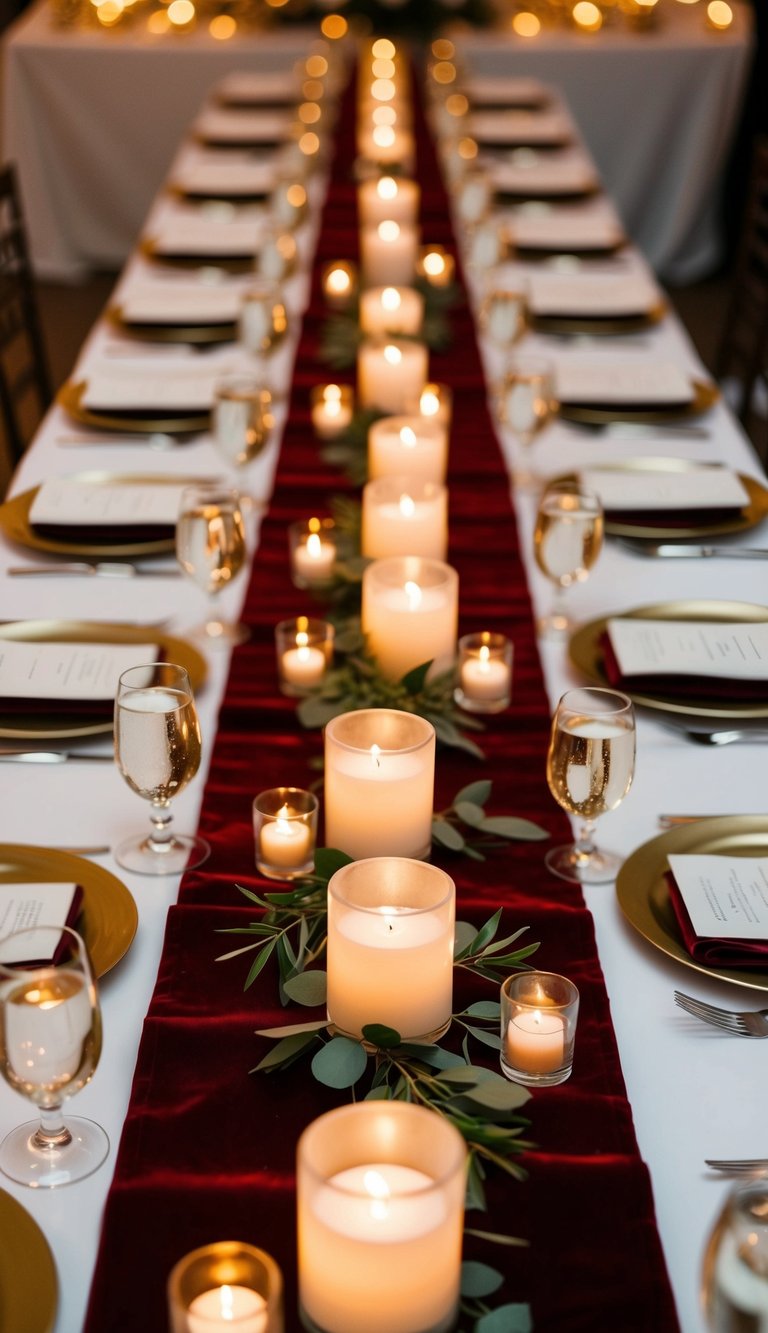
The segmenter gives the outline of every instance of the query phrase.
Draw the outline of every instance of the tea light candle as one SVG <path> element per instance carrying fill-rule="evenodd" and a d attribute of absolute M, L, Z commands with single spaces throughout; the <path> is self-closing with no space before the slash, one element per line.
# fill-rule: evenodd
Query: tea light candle
<path fill-rule="evenodd" d="M 451 426 L 453 401 L 451 388 L 445 384 L 427 383 L 422 388 L 416 406 L 419 415 L 429 420 L 435 421 L 444 426 L 446 433 L 446 439 Z"/>
<path fill-rule="evenodd" d="M 343 260 L 332 262 L 326 266 L 322 274 L 321 283 L 326 304 L 333 309 L 345 309 L 350 303 L 356 294 L 358 283 L 357 266 L 350 261 Z"/>
<path fill-rule="evenodd" d="M 416 226 L 398 222 L 393 219 L 385 219 L 373 227 L 363 226 L 360 235 L 360 247 L 362 267 L 365 284 L 371 286 L 398 285 L 406 286 L 411 283 L 415 274 L 419 241 L 419 232 Z"/>
<path fill-rule="evenodd" d="M 190 1333 L 229 1333 L 234 1323 L 239 1333 L 266 1333 L 268 1326 L 265 1300 L 259 1293 L 243 1286 L 225 1284 L 200 1294 L 191 1301 L 187 1314 L 187 1326 Z"/>
<path fill-rule="evenodd" d="M 275 788 L 257 795 L 253 803 L 253 821 L 256 867 L 268 878 L 286 880 L 306 874 L 312 869 L 316 832 L 318 804 L 313 794 L 297 788 Z"/>
<path fill-rule="evenodd" d="M 515 1068 L 531 1074 L 549 1073 L 561 1067 L 564 1055 L 564 1020 L 557 1014 L 550 1014 L 543 1010 L 536 1009 L 530 1012 L 518 1012 L 507 1026 L 505 1051 L 508 1063 Z"/>
<path fill-rule="evenodd" d="M 305 863 L 311 844 L 310 830 L 300 821 L 295 818 L 295 814 L 286 804 L 278 813 L 274 820 L 264 825 L 261 830 L 260 845 L 262 857 L 273 867 L 295 869 Z"/>
<path fill-rule="evenodd" d="M 311 419 L 316 434 L 323 439 L 332 439 L 343 433 L 352 422 L 354 411 L 354 392 L 352 387 L 348 385 L 327 384 L 314 387 L 311 392 Z"/>
<path fill-rule="evenodd" d="M 388 286 L 368 289 L 361 294 L 359 319 L 362 331 L 367 334 L 398 334 L 417 335 L 421 330 L 424 314 L 424 297 L 413 288 Z"/>
<path fill-rule="evenodd" d="M 330 581 L 337 556 L 337 548 L 333 533 L 334 525 L 332 520 L 313 518 L 306 523 L 292 524 L 289 533 L 291 565 L 294 583 L 299 587 L 310 587 L 323 586 Z"/>
<path fill-rule="evenodd" d="M 369 648 L 384 675 L 395 681 L 417 666 L 431 660 L 430 677 L 450 669 L 455 657 L 458 614 L 458 575 L 452 567 L 441 562 L 410 556 L 375 560 L 364 570 L 362 594 L 362 629 L 367 638 Z"/>
<path fill-rule="evenodd" d="M 363 182 L 358 188 L 358 211 L 361 223 L 365 227 L 376 227 L 380 222 L 390 219 L 402 225 L 415 225 L 418 216 L 420 200 L 420 189 L 415 181 L 403 178 L 385 175 L 375 179 Z"/>
<path fill-rule="evenodd" d="M 334 626 L 324 621 L 301 616 L 293 620 L 282 621 L 276 626 L 275 635 L 278 673 L 281 690 L 284 694 L 295 696 L 304 693 L 319 684 L 332 660 L 334 633 Z"/>
<path fill-rule="evenodd" d="M 363 488 L 362 507 L 362 555 L 371 558 L 408 555 L 422 556 L 441 561 L 446 558 L 448 541 L 448 493 L 443 485 L 415 478 L 386 476 L 370 482 Z"/>
<path fill-rule="evenodd" d="M 441 246 L 435 245 L 421 247 L 417 267 L 418 272 L 433 288 L 444 288 L 450 286 L 454 278 L 455 266 L 455 258 Z"/>
<path fill-rule="evenodd" d="M 590 0 L 580 0 L 573 6 L 572 17 L 577 29 L 589 33 L 597 32 L 602 26 L 603 21 L 602 14 L 597 5 Z"/>
<path fill-rule="evenodd" d="M 455 885 L 441 869 L 407 858 L 383 857 L 352 862 L 335 873 L 328 884 L 328 1012 L 331 1022 L 343 1032 L 361 1039 L 365 1025 L 378 1022 L 394 1028 L 406 1040 L 434 1038 L 449 1024 L 452 1010 L 452 987 L 455 916 Z"/>
<path fill-rule="evenodd" d="M 325 672 L 326 666 L 325 654 L 319 649 L 306 644 L 284 652 L 281 663 L 281 672 L 285 681 L 291 685 L 305 688 L 313 686 L 320 682 Z"/>
<path fill-rule="evenodd" d="M 420 416 L 401 415 L 381 418 L 370 426 L 368 437 L 368 472 L 371 480 L 393 475 L 440 483 L 444 481 L 447 472 L 448 444 L 447 431 L 438 421 Z"/>
<path fill-rule="evenodd" d="M 418 716 L 388 709 L 369 709 L 343 714 L 331 720 L 325 728 L 325 816 L 327 845 L 344 851 L 356 860 L 377 856 L 394 856 L 423 859 L 430 853 L 434 779 L 435 733 L 431 724 Z"/>
<path fill-rule="evenodd" d="M 424 1108 L 398 1103 L 366 1102 L 328 1113 L 312 1123 L 299 1141 L 297 1180 L 300 1305 L 307 1324 L 330 1333 L 388 1333 L 402 1329 L 446 1329 L 454 1325 L 458 1304 L 466 1147 L 454 1126 Z"/>
<path fill-rule="evenodd" d="M 415 157 L 415 141 L 411 131 L 394 125 L 374 125 L 370 127 L 363 125 L 358 128 L 357 139 L 358 154 L 370 161 L 386 167 L 402 166 L 409 171 L 413 169 Z"/>
<path fill-rule="evenodd" d="M 501 987 L 501 1069 L 511 1080 L 526 1085 L 551 1086 L 565 1081 L 571 1073 L 579 997 L 578 989 L 567 979 L 552 973 L 531 972 L 508 977 Z"/>
<path fill-rule="evenodd" d="M 714 30 L 719 31 L 727 30 L 733 23 L 733 12 L 731 6 L 724 0 L 710 0 L 707 9 L 707 25 Z"/>
<path fill-rule="evenodd" d="M 379 341 L 364 339 L 358 348 L 357 363 L 358 395 L 361 407 L 378 409 L 387 413 L 403 412 L 406 404 L 418 396 L 428 374 L 428 350 L 425 344 L 417 341 L 405 342 L 393 340 Z"/>
<path fill-rule="evenodd" d="M 459 643 L 459 683 L 455 692 L 456 701 L 468 711 L 485 712 L 500 711 L 508 706 L 511 692 L 512 644 L 504 635 L 485 632 L 463 636 Z"/>

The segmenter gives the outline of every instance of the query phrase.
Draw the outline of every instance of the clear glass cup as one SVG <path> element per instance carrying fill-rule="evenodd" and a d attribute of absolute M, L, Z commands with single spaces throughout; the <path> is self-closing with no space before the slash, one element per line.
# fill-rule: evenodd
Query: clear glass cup
<path fill-rule="evenodd" d="M 525 972 L 508 977 L 501 987 L 500 997 L 501 1015 L 501 1042 L 500 1063 L 502 1071 L 511 1081 L 527 1086 L 555 1086 L 567 1080 L 572 1071 L 579 1000 L 579 990 L 566 978 L 547 972 Z"/>
<path fill-rule="evenodd" d="M 221 1329 L 231 1329 L 233 1333 L 283 1333 L 284 1328 L 282 1272 L 269 1254 L 245 1242 L 223 1241 L 203 1246 L 182 1257 L 171 1270 L 167 1285 L 169 1327 L 172 1333 L 221 1333 Z"/>
<path fill-rule="evenodd" d="M 253 801 L 253 821 L 256 866 L 266 878 L 286 881 L 311 874 L 313 869 L 318 817 L 318 802 L 313 793 L 294 787 L 277 787 L 261 793 Z"/>
<path fill-rule="evenodd" d="M 266 240 L 260 252 L 261 281 L 257 280 L 244 292 L 241 303 L 238 328 L 240 345 L 249 353 L 252 360 L 260 364 L 262 381 L 266 373 L 268 359 L 281 343 L 288 331 L 289 321 L 285 303 L 275 283 L 286 275 L 273 272 L 281 258 L 279 242 L 283 242 L 283 250 L 295 245 L 294 237 L 287 235 Z M 287 256 L 281 256 L 287 266 L 289 260 Z"/>
<path fill-rule="evenodd" d="M 527 451 L 557 410 L 555 390 L 555 370 L 553 364 L 545 358 L 530 356 L 515 356 L 510 363 L 498 389 L 497 410 L 500 423 L 512 436 L 516 445 Z M 538 476 L 528 468 L 516 465 L 513 470 L 513 480 L 516 486 L 522 487 L 538 482 Z"/>
<path fill-rule="evenodd" d="M 216 385 L 214 396 L 213 421 L 214 442 L 220 454 L 227 463 L 237 467 L 245 465 L 260 455 L 268 442 L 274 422 L 272 395 L 260 379 L 242 376 L 230 376 Z"/>
<path fill-rule="evenodd" d="M 186 670 L 175 664 L 162 662 L 133 667 L 120 676 L 115 705 L 115 756 L 118 768 L 131 789 L 150 803 L 151 832 L 146 836 L 134 836 L 117 847 L 114 853 L 117 863 L 127 869 L 149 875 L 176 874 L 200 864 L 208 857 L 211 849 L 205 840 L 197 836 L 177 834 L 171 831 L 170 803 L 188 784 L 198 771 L 202 746 L 200 729 L 191 685 Z"/>
<path fill-rule="evenodd" d="M 614 879 L 623 859 L 617 854 L 596 848 L 594 833 L 597 818 L 620 804 L 630 789 L 634 775 L 636 740 L 634 707 L 630 699 L 621 692 L 595 687 L 585 687 L 568 691 L 560 699 L 552 723 L 546 768 L 548 785 L 554 798 L 566 812 L 581 819 L 581 827 L 575 843 L 551 849 L 545 857 L 546 864 L 553 873 L 571 882 L 588 884 L 609 882 Z"/>
<path fill-rule="evenodd" d="M 275 628 L 275 640 L 278 677 L 281 693 L 290 697 L 300 697 L 310 692 L 320 684 L 333 661 L 335 631 L 332 623 L 315 618 L 300 616 L 279 622 Z"/>
<path fill-rule="evenodd" d="M 712 1333 L 746 1333 L 764 1328 L 768 1319 L 768 1177 L 761 1175 L 743 1180 L 732 1189 L 709 1237 L 703 1264 L 702 1297 L 708 1327 Z"/>
<path fill-rule="evenodd" d="M 572 623 L 564 607 L 563 598 L 566 590 L 574 584 L 586 580 L 602 549 L 604 526 L 603 510 L 599 497 L 584 488 L 575 480 L 552 483 L 545 489 L 539 504 L 534 533 L 534 552 L 537 566 L 555 585 L 555 594 L 552 609 L 538 620 L 537 627 L 541 637 L 561 639 L 571 630 Z"/>
<path fill-rule="evenodd" d="M 458 682 L 454 691 L 454 699 L 465 711 L 480 713 L 494 713 L 504 711 L 510 704 L 512 683 L 513 643 L 503 634 L 487 631 L 482 631 L 461 636 L 458 646 Z"/>
<path fill-rule="evenodd" d="M 99 1002 L 85 944 L 75 931 L 67 927 L 40 926 L 12 934 L 0 942 L 0 1072 L 8 1084 L 38 1107 L 39 1121 L 27 1122 L 9 1133 L 0 1146 L 0 1170 L 11 1179 L 32 1188 L 52 1189 L 79 1181 L 98 1169 L 109 1152 L 109 1140 L 102 1127 L 89 1120 L 76 1117 L 63 1118 L 62 1104 L 89 1083 L 100 1059 L 102 1036 Z"/>
<path fill-rule="evenodd" d="M 184 573 L 213 601 L 227 589 L 243 567 L 246 559 L 246 536 L 239 491 L 206 483 L 183 489 L 176 529 L 176 558 Z M 209 644 L 222 643 L 230 645 L 244 641 L 249 635 L 244 626 L 212 616 L 204 624 L 202 632 Z"/>
<path fill-rule="evenodd" d="M 527 330 L 528 316 L 528 288 L 524 280 L 509 286 L 493 285 L 482 300 L 479 314 L 481 330 L 484 334 L 495 346 L 508 350 L 523 337 Z"/>

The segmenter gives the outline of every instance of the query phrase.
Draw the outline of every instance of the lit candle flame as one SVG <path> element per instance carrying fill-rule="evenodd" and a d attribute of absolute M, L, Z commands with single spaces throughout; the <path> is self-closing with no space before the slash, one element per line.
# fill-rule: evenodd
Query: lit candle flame
<path fill-rule="evenodd" d="M 402 352 L 396 345 L 388 344 L 383 351 L 384 358 L 391 366 L 399 365 L 402 360 Z M 401 430 L 401 438 L 403 433 Z"/>
<path fill-rule="evenodd" d="M 385 287 L 381 294 L 381 304 L 384 310 L 389 311 L 395 311 L 401 306 L 402 300 L 400 292 L 394 287 Z"/>
<path fill-rule="evenodd" d="M 385 176 L 380 178 L 377 184 L 377 193 L 380 198 L 388 201 L 397 197 L 398 191 L 398 186 L 395 179 L 389 176 Z"/>
<path fill-rule="evenodd" d="M 407 448 L 415 448 L 418 442 L 417 437 L 413 429 L 409 426 L 404 426 L 399 432 L 402 445 Z"/>
<path fill-rule="evenodd" d="M 372 132 L 372 138 L 377 147 L 382 148 L 386 148 L 393 147 L 396 137 L 395 131 L 393 127 L 389 125 L 376 125 Z"/>
<path fill-rule="evenodd" d="M 371 747 L 370 752 L 373 764 L 378 768 L 380 767 L 380 758 L 381 750 L 379 746 L 374 743 Z"/>
<path fill-rule="evenodd" d="M 409 606 L 409 610 L 417 610 L 422 600 L 422 591 L 419 585 L 412 581 L 406 581 L 404 588 Z"/>
<path fill-rule="evenodd" d="M 310 559 L 317 560 L 322 556 L 320 535 L 316 532 L 311 532 L 307 539 L 306 546 L 307 554 Z"/>
<path fill-rule="evenodd" d="M 380 1173 L 374 1170 L 369 1170 L 364 1173 L 363 1182 L 366 1192 L 371 1196 L 370 1211 L 371 1216 L 378 1220 L 385 1220 L 388 1215 L 388 1209 L 387 1202 L 390 1196 L 390 1191 L 386 1181 Z"/>
<path fill-rule="evenodd" d="M 223 1285 L 219 1290 L 220 1306 L 220 1314 L 223 1321 L 228 1322 L 234 1320 L 233 1295 L 230 1285 Z"/>
<path fill-rule="evenodd" d="M 490 649 L 484 645 L 479 649 L 479 669 L 487 673 L 489 669 Z"/>
<path fill-rule="evenodd" d="M 400 512 L 403 517 L 408 518 L 413 516 L 415 512 L 415 503 L 412 497 L 407 494 L 400 495 L 399 504 Z"/>
<path fill-rule="evenodd" d="M 398 239 L 400 234 L 400 227 L 398 223 L 391 219 L 381 221 L 377 228 L 380 239 L 386 243 L 392 243 Z"/>
<path fill-rule="evenodd" d="M 345 269 L 338 268 L 332 270 L 328 275 L 326 282 L 327 289 L 332 293 L 338 295 L 346 293 L 349 289 L 351 285 L 351 281 L 349 273 Z"/>

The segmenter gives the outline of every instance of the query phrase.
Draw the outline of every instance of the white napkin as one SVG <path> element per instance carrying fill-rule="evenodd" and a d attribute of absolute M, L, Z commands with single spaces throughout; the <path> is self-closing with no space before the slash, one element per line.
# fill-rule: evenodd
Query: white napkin
<path fill-rule="evenodd" d="M 296 96 L 294 100 L 299 101 L 299 87 L 294 75 L 290 70 L 280 71 L 275 70 L 267 72 L 233 71 L 222 79 L 215 87 L 214 94 L 220 102 L 249 103 L 257 104 L 273 101 L 283 101 L 288 97 Z"/>
<path fill-rule="evenodd" d="M 681 407 L 693 401 L 693 388 L 689 375 L 680 366 L 667 362 L 630 362 L 607 361 L 601 364 L 571 360 L 558 366 L 556 372 L 557 396 L 561 402 L 572 404 L 662 404 Z"/>
<path fill-rule="evenodd" d="M 236 144 L 241 143 L 271 143 L 285 138 L 291 123 L 291 114 L 287 111 L 260 110 L 252 111 L 231 111 L 207 107 L 194 123 L 193 130 L 202 139 Z"/>
<path fill-rule="evenodd" d="M 536 144 L 565 143 L 573 137 L 572 123 L 564 113 L 558 110 L 547 112 L 520 110 L 473 112 L 468 119 L 468 133 L 476 139 L 486 143 L 516 144 Z"/>
<path fill-rule="evenodd" d="M 643 469 L 636 471 L 627 469 L 593 468 L 582 469 L 580 476 L 585 487 L 598 494 L 606 511 L 670 511 L 712 509 L 743 509 L 749 502 L 749 496 L 739 477 L 729 469 L 714 467 L 676 471 Z"/>
<path fill-rule="evenodd" d="M 123 320 L 129 323 L 154 323 L 162 325 L 201 325 L 234 323 L 238 319 L 241 303 L 241 289 L 228 285 L 220 284 L 156 282 L 132 286 L 121 295 L 118 304 Z"/>
<path fill-rule="evenodd" d="M 519 151 L 513 159 L 488 164 L 496 191 L 534 196 L 538 193 L 549 195 L 576 193 L 596 188 L 599 183 L 594 167 L 588 158 L 578 150 L 554 154 L 541 155 L 534 152 L 524 158 Z"/>
<path fill-rule="evenodd" d="M 161 222 L 156 231 L 147 239 L 154 253 L 197 256 L 250 257 L 255 255 L 263 234 L 263 220 L 225 220 L 203 216 L 194 218 L 169 216 Z"/>
<path fill-rule="evenodd" d="M 497 77 L 476 76 L 467 78 L 462 88 L 473 105 L 494 104 L 505 104 L 510 107 L 543 105 L 549 101 L 551 96 L 550 90 L 537 79 L 526 77 Z"/>
<path fill-rule="evenodd" d="M 220 375 L 220 368 L 207 370 L 180 360 L 176 363 L 165 358 L 159 366 L 156 359 L 147 359 L 143 362 L 138 359 L 130 364 L 97 364 L 90 368 L 81 401 L 85 408 L 93 410 L 161 410 L 169 412 L 207 411 L 213 403 L 215 385 Z"/>
<path fill-rule="evenodd" d="M 529 277 L 529 305 L 535 315 L 554 316 L 618 317 L 645 314 L 661 301 L 661 294 L 657 286 L 641 272 L 617 274 L 587 274 L 565 275 L 536 273 Z"/>
<path fill-rule="evenodd" d="M 505 215 L 509 237 L 513 244 L 522 249 L 564 250 L 607 249 L 619 245 L 626 239 L 622 226 L 612 208 L 573 207 L 561 206 L 550 211 L 532 212 L 520 210 L 511 215 Z"/>
<path fill-rule="evenodd" d="M 214 196 L 220 193 L 225 195 L 246 197 L 271 192 L 276 182 L 275 166 L 270 162 L 236 159 L 227 156 L 226 160 L 202 160 L 187 163 L 172 180 L 172 185 L 183 191 Z"/>
<path fill-rule="evenodd" d="M 50 478 L 41 485 L 31 505 L 29 518 L 32 524 L 55 524 L 59 526 L 171 526 L 176 524 L 183 490 L 186 483 L 135 483 L 120 485 L 101 484 L 65 478 Z"/>

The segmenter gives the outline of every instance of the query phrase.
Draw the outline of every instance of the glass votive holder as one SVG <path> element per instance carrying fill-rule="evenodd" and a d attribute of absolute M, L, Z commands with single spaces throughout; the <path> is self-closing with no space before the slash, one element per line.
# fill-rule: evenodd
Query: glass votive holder
<path fill-rule="evenodd" d="M 361 555 L 372 559 L 393 556 L 415 555 L 442 561 L 446 559 L 448 544 L 448 490 L 442 484 L 416 477 L 384 476 L 366 483 L 362 493 Z"/>
<path fill-rule="evenodd" d="M 527 329 L 528 317 L 528 288 L 523 282 L 513 286 L 495 287 L 487 293 L 480 307 L 480 323 L 483 333 L 498 347 L 510 347 L 524 335 Z"/>
<path fill-rule="evenodd" d="M 290 697 L 299 697 L 307 693 L 321 682 L 333 659 L 334 626 L 328 622 L 304 616 L 280 621 L 275 628 L 275 636 L 278 676 L 281 693 Z"/>
<path fill-rule="evenodd" d="M 470 167 L 454 188 L 454 201 L 457 214 L 462 223 L 473 225 L 483 220 L 488 214 L 493 198 L 493 184 L 491 176 L 485 169 L 478 167 Z"/>
<path fill-rule="evenodd" d="M 335 523 L 333 519 L 313 517 L 306 521 L 300 520 L 291 524 L 289 528 L 289 549 L 292 581 L 296 587 L 304 589 L 321 589 L 331 584 L 338 551 Z"/>
<path fill-rule="evenodd" d="M 277 787 L 261 793 L 253 800 L 253 822 L 256 865 L 261 874 L 270 879 L 286 881 L 309 874 L 313 870 L 318 816 L 318 802 L 313 793 L 294 787 Z"/>
<path fill-rule="evenodd" d="M 399 680 L 411 670 L 428 662 L 432 663 L 428 673 L 430 679 L 452 668 L 456 660 L 459 584 L 456 569 L 441 561 L 408 555 L 373 560 L 365 569 L 363 575 L 361 620 L 369 651 L 374 656 L 383 675 L 389 680 Z"/>
<path fill-rule="evenodd" d="M 425 245 L 420 248 L 417 264 L 417 275 L 434 288 L 448 288 L 454 280 L 455 268 L 455 258 L 442 245 Z"/>
<path fill-rule="evenodd" d="M 167 1280 L 167 1298 L 171 1333 L 218 1333 L 225 1328 L 237 1333 L 284 1333 L 283 1282 L 281 1270 L 269 1254 L 245 1242 L 223 1241 L 210 1244 L 190 1252 L 177 1262 Z"/>
<path fill-rule="evenodd" d="M 278 228 L 288 227 L 292 229 L 300 225 L 306 216 L 308 208 L 308 199 L 306 187 L 297 180 L 290 179 L 279 183 L 270 196 L 268 208 L 270 216 Z"/>
<path fill-rule="evenodd" d="M 703 1259 L 701 1288 L 702 1304 L 709 1329 L 714 1333 L 737 1333 L 741 1330 L 760 1329 L 768 1316 L 768 1178 L 763 1174 L 754 1173 L 744 1178 L 733 1186 L 710 1232 Z"/>
<path fill-rule="evenodd" d="M 494 713 L 503 711 L 510 705 L 511 693 L 513 654 L 513 644 L 507 637 L 499 633 L 484 631 L 465 635 L 458 640 L 458 683 L 454 692 L 455 701 L 466 711 L 481 713 Z"/>
<path fill-rule="evenodd" d="M 331 1333 L 392 1333 L 392 1329 L 445 1330 L 454 1327 L 458 1306 L 467 1150 L 460 1133 L 448 1120 L 425 1108 L 398 1102 L 369 1101 L 333 1110 L 313 1121 L 300 1137 L 297 1152 L 297 1200 L 299 1296 L 303 1328 Z"/>
<path fill-rule="evenodd" d="M 501 987 L 501 1070 L 512 1081 L 527 1086 L 552 1086 L 564 1082 L 571 1075 L 580 994 L 571 981 L 554 973 L 542 972 L 527 972 L 508 977 Z"/>
<path fill-rule="evenodd" d="M 435 422 L 444 427 L 447 437 L 451 429 L 453 406 L 453 394 L 449 385 L 427 381 L 420 389 L 415 399 L 407 404 L 406 411 Z"/>
<path fill-rule="evenodd" d="M 351 862 L 336 872 L 328 883 L 328 931 L 327 960 L 329 1020 L 340 1033 L 361 1039 L 365 1025 L 377 1023 L 393 1028 L 406 1040 L 434 1041 L 447 1030 L 452 1015 L 455 884 L 445 872 L 423 861 L 397 857 L 379 857 Z"/>
<path fill-rule="evenodd" d="M 319 438 L 328 440 L 336 438 L 349 428 L 353 421 L 355 397 L 353 386 L 346 384 L 325 384 L 313 386 L 310 396 L 310 409 L 313 428 Z"/>
<path fill-rule="evenodd" d="M 445 481 L 448 463 L 448 433 L 437 414 L 426 416 L 417 412 L 382 417 L 372 423 L 369 429 L 367 456 L 369 479 L 374 480 L 388 476 L 405 476 L 440 484 Z"/>
<path fill-rule="evenodd" d="M 343 260 L 338 260 L 324 265 L 321 276 L 321 286 L 325 301 L 329 308 L 336 310 L 344 310 L 350 305 L 357 295 L 359 282 L 357 265 L 351 261 Z"/>
<path fill-rule="evenodd" d="M 286 230 L 283 224 L 265 229 L 256 258 L 256 269 L 260 277 L 267 282 L 278 283 L 290 278 L 295 272 L 298 264 L 298 248 L 296 240 L 292 233 Z"/>
<path fill-rule="evenodd" d="M 248 288 L 242 296 L 239 324 L 239 338 L 242 345 L 248 352 L 261 357 L 270 353 L 286 334 L 288 327 L 288 318 L 285 304 L 276 289 L 269 283 L 258 283 Z"/>
<path fill-rule="evenodd" d="M 217 384 L 214 391 L 213 428 L 215 444 L 222 457 L 235 466 L 244 465 L 259 455 L 267 444 L 274 421 L 271 393 L 260 380 L 241 376 L 232 376 L 224 379 Z"/>

